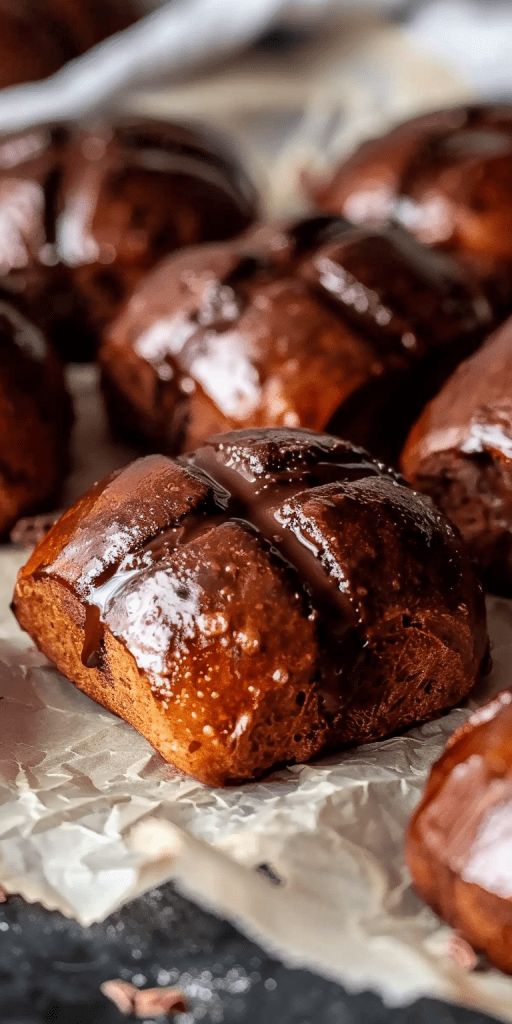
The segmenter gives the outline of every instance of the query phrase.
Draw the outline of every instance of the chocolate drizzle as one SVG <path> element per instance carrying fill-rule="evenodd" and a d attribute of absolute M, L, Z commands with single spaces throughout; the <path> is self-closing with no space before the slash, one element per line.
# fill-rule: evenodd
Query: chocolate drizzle
<path fill-rule="evenodd" d="M 354 228 L 342 239 L 320 249 L 307 270 L 307 276 L 323 295 L 335 303 L 356 328 L 362 329 L 381 354 L 405 357 L 409 362 L 419 356 L 424 358 L 436 347 L 481 329 L 492 322 L 490 308 L 484 296 L 472 295 L 467 281 L 447 256 L 421 247 L 401 229 L 390 227 L 385 230 Z"/>
<path fill-rule="evenodd" d="M 84 640 L 81 657 L 83 665 L 88 668 L 97 668 L 100 660 L 99 658 L 101 646 L 103 641 L 104 629 L 101 619 L 101 614 L 100 607 L 94 603 L 86 605 L 84 629 Z"/>
<path fill-rule="evenodd" d="M 271 559 L 277 560 L 288 577 L 293 590 L 303 595 L 306 615 L 315 622 L 319 640 L 320 656 L 316 681 L 326 717 L 334 717 L 340 708 L 340 677 L 350 671 L 366 645 L 359 613 L 347 580 L 341 582 L 333 577 L 321 546 L 290 525 L 282 511 L 289 501 L 304 490 L 382 474 L 382 467 L 362 458 L 360 452 L 345 448 L 343 461 L 336 460 L 336 448 L 333 461 L 319 461 L 313 466 L 299 466 L 288 474 L 280 472 L 265 472 L 263 479 L 241 472 L 230 446 L 221 442 L 216 447 L 212 445 L 200 449 L 186 459 L 189 465 L 206 473 L 213 483 L 222 485 L 229 496 L 226 511 L 231 520 L 254 532 L 267 548 Z M 319 443 L 319 454 L 330 455 L 329 447 L 323 454 Z"/>
<path fill-rule="evenodd" d="M 261 461 L 258 445 L 261 435 L 258 431 L 227 435 L 182 458 L 180 462 L 197 482 L 204 495 L 197 505 L 176 522 L 166 525 L 118 560 L 112 560 L 87 588 L 82 663 L 91 669 L 100 666 L 105 626 L 110 605 L 129 581 L 152 566 L 163 564 L 171 554 L 222 523 L 237 523 L 254 535 L 283 570 L 293 591 L 302 595 L 305 614 L 315 621 L 321 643 L 322 655 L 319 671 L 319 685 L 324 694 L 326 708 L 336 709 L 335 693 L 340 672 L 346 670 L 348 650 L 352 659 L 364 646 L 364 639 L 359 635 L 360 619 L 348 583 L 334 578 L 321 544 L 314 542 L 287 521 L 286 510 L 297 495 L 312 488 L 323 489 L 342 483 L 390 474 L 382 465 L 344 442 L 307 432 L 271 431 L 272 440 Z M 303 448 L 298 447 L 297 436 L 303 441 Z"/>
<path fill-rule="evenodd" d="M 182 457 L 188 466 L 205 472 L 214 485 L 221 486 L 228 497 L 224 512 L 232 519 L 240 521 L 260 535 L 285 564 L 291 567 L 308 594 L 312 612 L 321 617 L 327 609 L 335 606 L 336 614 L 343 622 L 342 633 L 354 623 L 354 610 L 347 592 L 335 585 L 323 566 L 320 551 L 315 551 L 303 535 L 290 529 L 281 515 L 282 505 L 306 489 L 379 474 L 383 471 L 379 464 L 364 460 L 360 452 L 344 447 L 345 460 L 340 461 L 337 449 L 332 450 L 335 457 L 332 461 L 319 461 L 312 466 L 298 466 L 290 472 L 270 471 L 263 474 L 263 480 L 242 471 L 229 443 L 219 442 L 199 449 L 191 455 Z M 327 447 L 322 455 L 327 456 L 331 452 Z M 317 444 L 320 455 L 321 444 Z M 355 461 L 349 461 L 351 454 Z"/>

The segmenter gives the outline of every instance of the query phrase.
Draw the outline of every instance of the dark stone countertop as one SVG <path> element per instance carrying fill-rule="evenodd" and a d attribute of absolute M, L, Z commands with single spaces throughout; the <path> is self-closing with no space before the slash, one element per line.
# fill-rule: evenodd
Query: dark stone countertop
<path fill-rule="evenodd" d="M 88 928 L 12 896 L 0 909 L 0 1024 L 118 1024 L 127 1019 L 101 994 L 99 985 L 107 979 L 122 978 L 142 987 L 176 985 L 185 991 L 189 1004 L 187 1013 L 173 1017 L 176 1024 L 334 1024 L 481 1024 L 491 1018 L 424 999 L 409 1008 L 389 1011 L 375 994 L 348 995 L 341 987 L 304 970 L 291 970 L 270 956 L 228 924 L 201 910 L 177 893 L 171 884 L 153 890 L 101 923 Z"/>

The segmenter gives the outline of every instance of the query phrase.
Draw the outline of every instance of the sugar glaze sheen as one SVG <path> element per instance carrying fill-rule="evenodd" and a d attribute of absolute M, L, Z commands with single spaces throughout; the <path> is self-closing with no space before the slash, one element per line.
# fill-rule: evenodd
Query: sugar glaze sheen
<path fill-rule="evenodd" d="M 450 707 L 467 694 L 487 661 L 487 639 L 483 597 L 456 532 L 430 502 L 406 487 L 394 473 L 353 445 L 325 434 L 283 428 L 239 431 L 221 435 L 178 460 L 156 455 L 141 459 L 93 487 L 53 527 L 20 572 L 14 597 L 14 614 L 44 652 L 73 683 L 136 727 L 168 761 L 206 783 L 218 785 L 256 778 L 282 764 L 306 761 L 321 753 L 387 735 Z"/>

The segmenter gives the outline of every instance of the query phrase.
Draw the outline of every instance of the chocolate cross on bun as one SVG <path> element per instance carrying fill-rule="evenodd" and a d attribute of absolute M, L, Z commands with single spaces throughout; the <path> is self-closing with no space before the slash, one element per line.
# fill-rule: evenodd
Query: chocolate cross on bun
<path fill-rule="evenodd" d="M 483 597 L 457 533 L 431 503 L 403 485 L 394 473 L 350 443 L 304 430 L 276 429 L 233 432 L 217 437 L 178 461 L 155 455 L 141 459 L 96 485 L 55 524 L 19 574 L 12 607 L 21 625 L 56 666 L 82 690 L 136 727 L 169 762 L 209 784 L 224 784 L 258 777 L 276 766 L 305 761 L 325 751 L 385 736 L 452 706 L 469 692 L 488 655 Z"/>

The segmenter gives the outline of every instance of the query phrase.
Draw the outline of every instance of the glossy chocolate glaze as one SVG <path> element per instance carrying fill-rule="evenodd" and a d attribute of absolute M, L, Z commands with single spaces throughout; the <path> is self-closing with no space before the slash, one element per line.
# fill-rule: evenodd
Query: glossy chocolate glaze
<path fill-rule="evenodd" d="M 463 728 L 451 739 L 445 753 L 433 768 L 424 796 L 411 824 L 408 839 L 408 860 L 416 886 L 425 899 L 477 949 L 486 952 L 492 963 L 512 973 L 512 952 L 510 944 L 512 929 L 512 861 L 510 854 L 512 827 L 512 693 L 506 690 L 489 704 L 477 711 Z"/>
<path fill-rule="evenodd" d="M 211 134 L 155 121 L 123 121 L 114 127 L 100 124 L 80 131 L 69 128 L 42 128 L 0 140 L 0 290 L 16 295 L 28 313 L 51 332 L 62 354 L 75 359 L 90 356 L 99 334 L 144 272 L 164 254 L 187 243 L 230 236 L 247 227 L 257 206 L 254 190 L 235 159 Z"/>
<path fill-rule="evenodd" d="M 455 108 L 431 113 L 408 121 L 381 137 L 365 143 L 334 172 L 333 178 L 315 192 L 315 200 L 321 209 L 342 213 L 356 222 L 382 222 L 394 218 L 426 244 L 443 247 L 457 254 L 485 284 L 490 298 L 498 313 L 512 307 L 509 264 L 512 260 L 512 107 L 506 103 Z"/>
<path fill-rule="evenodd" d="M 475 355 L 461 365 L 426 409 L 411 432 L 402 457 L 404 471 L 414 486 L 430 494 L 457 525 L 479 564 L 489 588 L 512 595 L 512 320 L 508 320 Z"/>
<path fill-rule="evenodd" d="M 460 336 L 471 335 L 482 324 L 489 323 L 490 313 L 487 300 L 476 292 L 470 295 L 466 280 L 456 272 L 452 261 L 441 254 L 434 254 L 417 245 L 408 234 L 395 227 L 390 227 L 384 232 L 365 228 L 353 229 L 341 243 L 323 246 L 313 260 L 311 278 L 334 300 L 362 331 L 374 336 L 380 346 L 398 354 L 405 352 L 425 356 L 436 345 L 448 344 Z"/>
<path fill-rule="evenodd" d="M 23 570 L 24 578 L 57 580 L 78 597 L 84 606 L 82 664 L 91 668 L 102 667 L 106 627 L 128 648 L 165 710 L 188 690 L 181 665 L 199 659 L 211 648 L 207 664 L 215 664 L 217 644 L 230 660 L 230 674 L 243 684 L 244 663 L 237 660 L 258 651 L 264 660 L 264 637 L 273 634 L 272 620 L 259 622 L 261 637 L 237 626 L 249 612 L 250 596 L 236 591 L 229 564 L 217 561 L 217 545 L 229 534 L 233 561 L 245 554 L 249 562 L 260 557 L 284 587 L 281 606 L 274 608 L 275 628 L 281 628 L 282 617 L 299 611 L 304 631 L 312 635 L 308 674 L 327 734 L 316 747 L 378 735 L 426 715 L 456 699 L 457 687 L 469 688 L 478 673 L 487 649 L 483 600 L 453 529 L 430 505 L 401 484 L 393 473 L 347 442 L 301 430 L 253 430 L 223 435 L 177 462 L 158 455 L 142 459 L 97 485 L 56 523 Z M 384 664 L 389 657 L 396 668 L 413 659 L 406 672 L 409 683 L 422 664 L 419 692 L 404 693 L 389 707 L 385 688 L 392 686 Z M 457 664 L 456 682 L 446 683 L 451 671 L 444 659 L 452 650 Z M 396 647 L 401 634 L 408 652 L 403 663 Z M 421 656 L 415 650 L 428 634 L 429 653 Z M 397 553 L 386 556 L 392 536 Z M 277 669 L 266 665 L 278 683 Z"/>
<path fill-rule="evenodd" d="M 193 448 L 214 430 L 238 427 L 276 425 L 325 429 L 329 424 L 339 433 L 383 455 L 393 456 L 405 430 L 429 394 L 464 355 L 471 351 L 491 318 L 487 301 L 444 256 L 425 249 L 399 229 L 381 231 L 353 228 L 340 218 L 312 218 L 289 225 L 265 225 L 228 244 L 198 247 L 162 262 L 138 287 L 103 344 L 100 354 L 112 418 L 119 428 L 170 452 Z"/>
<path fill-rule="evenodd" d="M 362 451 L 326 436 L 300 433 L 294 445 L 288 433 L 275 430 L 263 450 L 264 460 L 259 457 L 257 432 L 239 432 L 199 449 L 184 459 L 186 465 L 205 472 L 216 488 L 223 488 L 218 503 L 222 519 L 236 520 L 256 533 L 268 549 L 269 556 L 282 564 L 294 588 L 303 594 L 308 618 L 316 623 L 322 637 L 323 658 L 320 673 L 325 708 L 334 714 L 338 710 L 336 700 L 341 669 L 346 672 L 348 658 L 360 655 L 364 645 L 362 638 L 358 636 L 359 614 L 344 579 L 332 572 L 334 565 L 329 563 L 329 552 L 316 540 L 307 537 L 289 517 L 290 501 L 306 489 L 387 474 L 384 466 L 369 459 Z"/>
<path fill-rule="evenodd" d="M 213 135 L 158 121 L 127 121 L 112 127 L 100 125 L 77 135 L 69 149 L 61 193 L 61 208 L 56 230 L 59 258 L 72 272 L 74 285 L 86 306 L 94 330 L 101 333 L 143 274 L 163 256 L 183 246 L 213 239 L 230 237 L 247 227 L 255 213 L 256 197 L 252 185 L 236 160 Z"/>

